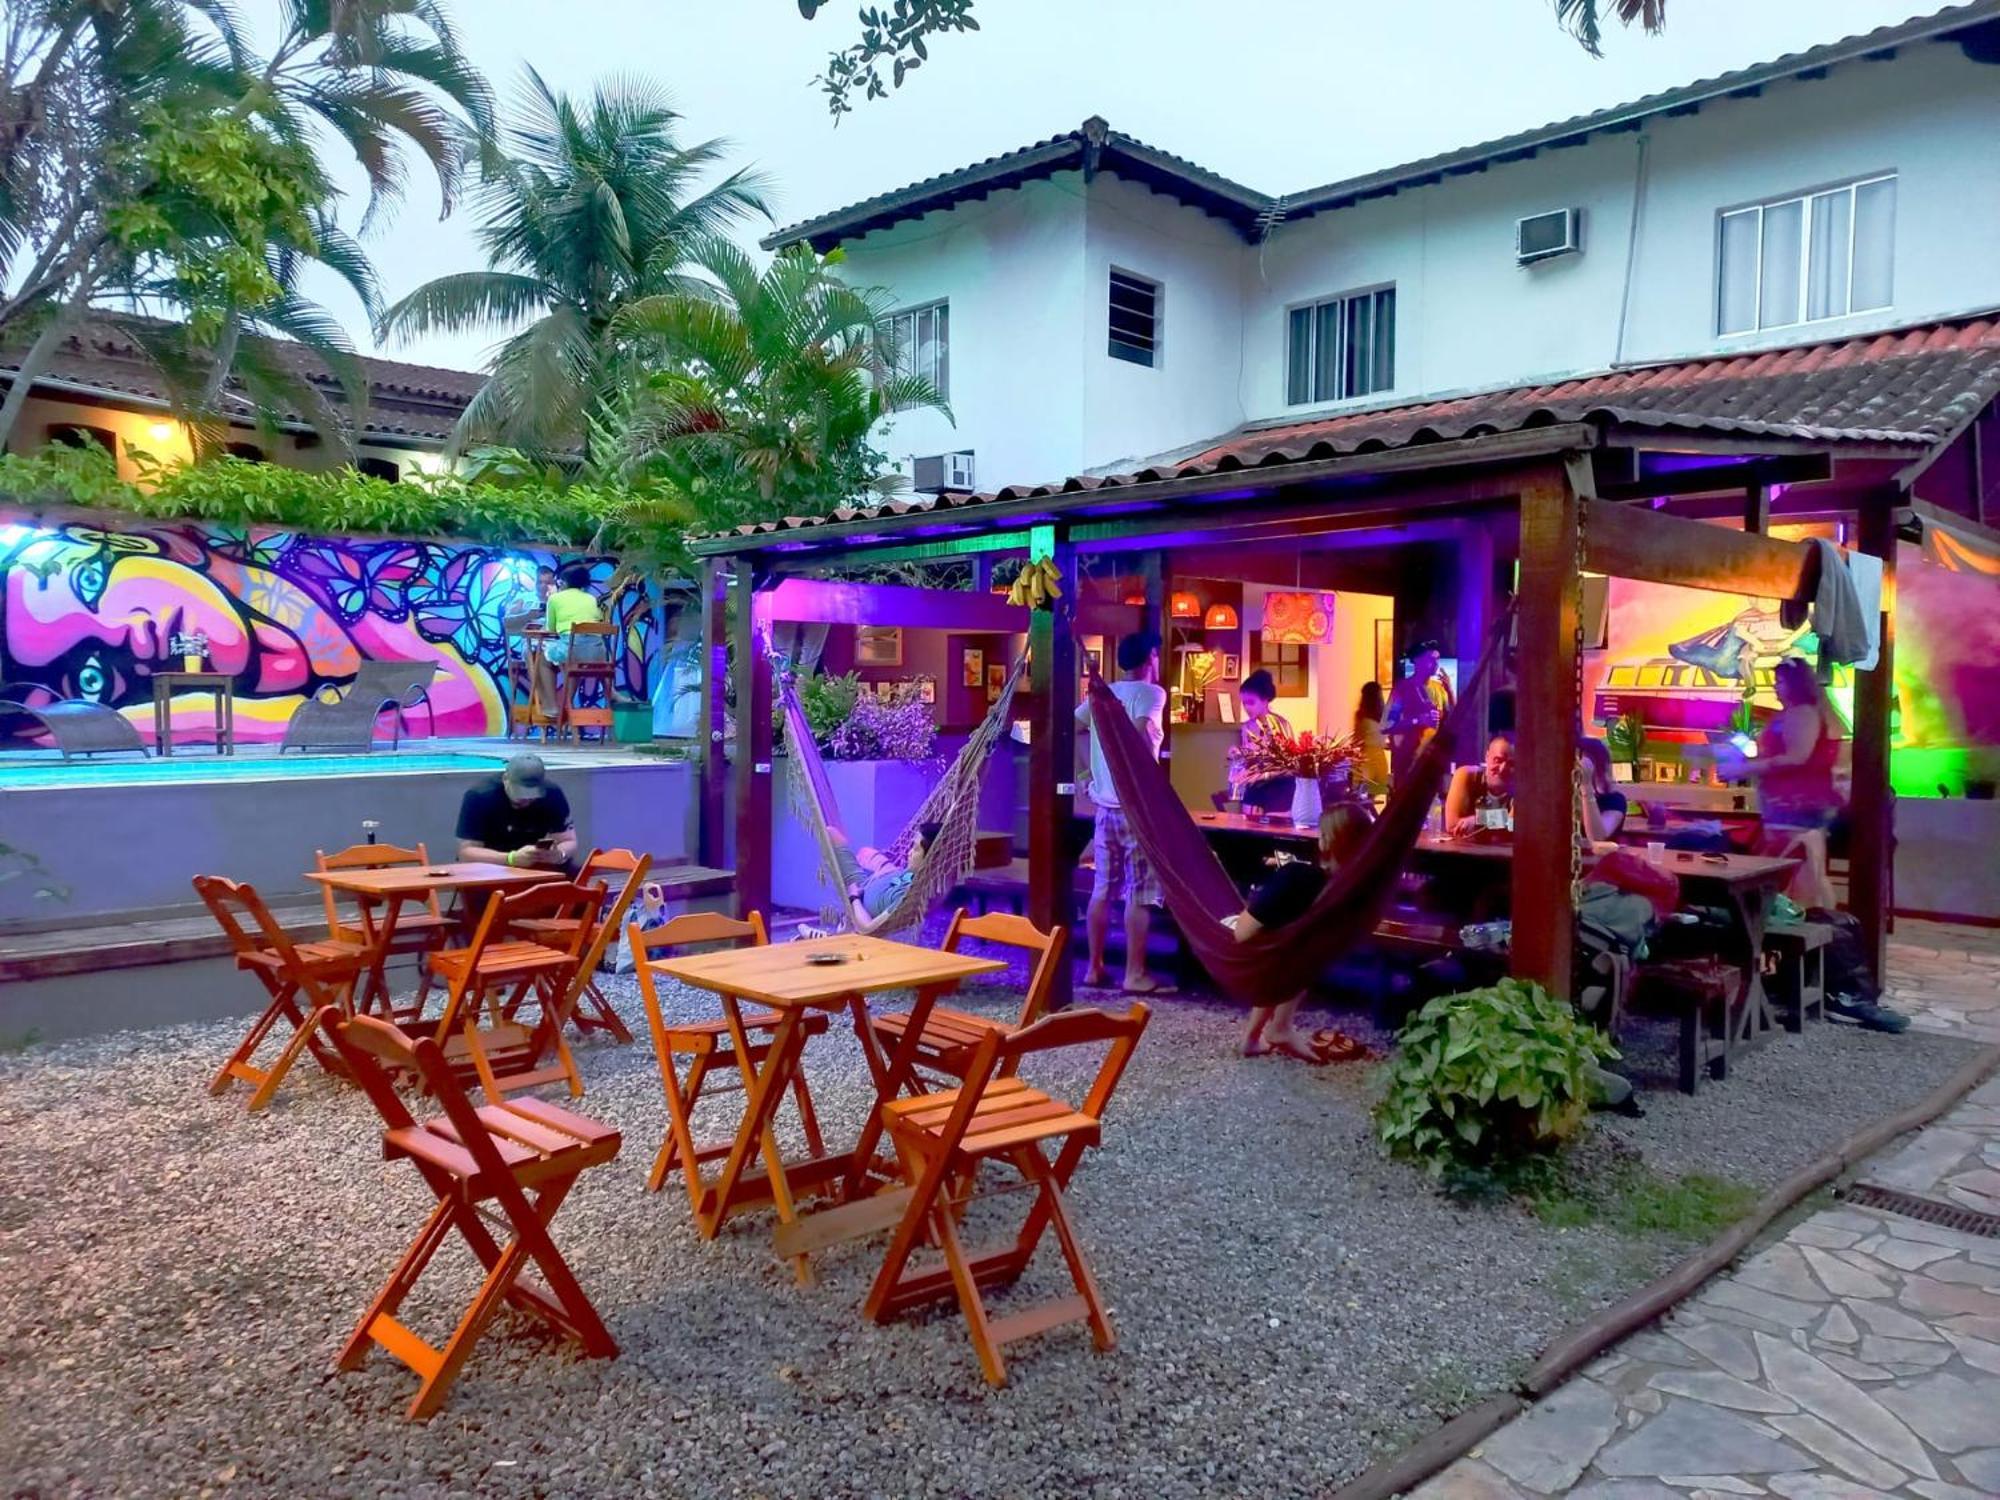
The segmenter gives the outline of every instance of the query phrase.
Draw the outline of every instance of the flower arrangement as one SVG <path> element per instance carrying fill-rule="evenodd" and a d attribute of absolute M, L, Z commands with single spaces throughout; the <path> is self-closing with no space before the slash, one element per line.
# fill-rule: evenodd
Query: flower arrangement
<path fill-rule="evenodd" d="M 827 756 L 837 760 L 923 760 L 932 756 L 937 729 L 931 706 L 915 701 L 891 705 L 870 697 L 861 697 L 849 714 L 832 732 L 827 741 Z"/>
<path fill-rule="evenodd" d="M 1361 745 L 1353 736 L 1321 736 L 1310 730 L 1298 731 L 1271 729 L 1256 735 L 1240 754 L 1237 773 L 1248 783 L 1284 777 L 1318 781 L 1338 770 L 1352 767 L 1361 757 Z"/>

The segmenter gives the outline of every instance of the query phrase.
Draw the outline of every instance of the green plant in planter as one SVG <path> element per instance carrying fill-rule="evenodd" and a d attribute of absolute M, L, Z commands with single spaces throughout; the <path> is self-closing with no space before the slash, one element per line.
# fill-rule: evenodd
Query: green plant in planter
<path fill-rule="evenodd" d="M 1435 1178 L 1451 1170 L 1483 1167 L 1553 1149 L 1578 1132 L 1587 1117 L 1594 1065 L 1618 1056 L 1610 1041 L 1538 984 L 1509 979 L 1489 987 L 1436 998 L 1403 1028 L 1396 1058 L 1388 1068 L 1389 1088 L 1373 1114 L 1377 1135 L 1391 1154 L 1420 1164 Z"/>
<path fill-rule="evenodd" d="M 1630 764 L 1635 763 L 1643 752 L 1646 736 L 1643 720 L 1636 714 L 1625 714 L 1607 726 L 1605 736 L 1607 751 L 1613 760 Z"/>
<path fill-rule="evenodd" d="M 796 691 L 807 725 L 816 742 L 824 747 L 834 733 L 852 714 L 860 695 L 860 679 L 853 673 L 836 676 L 820 673 L 798 680 Z M 774 737 L 782 743 L 784 736 L 783 710 L 774 709 Z"/>

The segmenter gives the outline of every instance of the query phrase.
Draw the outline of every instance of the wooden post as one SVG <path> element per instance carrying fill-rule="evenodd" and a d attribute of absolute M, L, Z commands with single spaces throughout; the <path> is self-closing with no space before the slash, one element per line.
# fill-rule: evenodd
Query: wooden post
<path fill-rule="evenodd" d="M 1905 497 L 1891 488 L 1870 493 L 1862 499 L 1858 519 L 1858 550 L 1882 560 L 1883 577 L 1879 659 L 1873 670 L 1855 672 L 1850 821 L 1850 872 L 1848 907 L 1860 926 L 1863 949 L 1879 977 L 1893 898 L 1894 806 L 1890 778 L 1890 718 L 1894 697 L 1894 599 L 1896 564 L 1896 510 Z"/>
<path fill-rule="evenodd" d="M 765 581 L 761 569 L 745 558 L 735 564 L 735 608 L 732 620 L 735 654 L 737 743 L 733 771 L 736 818 L 736 889 L 739 916 L 754 911 L 768 913 L 771 897 L 771 852 L 773 797 L 773 675 L 766 632 L 757 627 L 754 591 Z"/>
<path fill-rule="evenodd" d="M 702 660 L 699 781 L 699 860 L 710 869 L 726 868 L 725 790 L 728 776 L 728 749 L 726 739 L 728 675 L 728 575 L 719 561 L 712 559 L 703 562 L 699 596 L 702 630 Z"/>
<path fill-rule="evenodd" d="M 1542 982 L 1556 997 L 1569 997 L 1574 919 L 1571 901 L 1575 824 L 1573 801 L 1575 741 L 1579 725 L 1576 640 L 1581 608 L 1578 556 L 1579 499 L 1559 470 L 1532 480 L 1521 492 L 1513 888 L 1512 967 L 1517 976 Z"/>
<path fill-rule="evenodd" d="M 1743 531 L 1762 535 L 1768 531 L 1770 520 L 1770 487 L 1763 484 L 1754 484 L 1746 487 L 1744 501 Z"/>
<path fill-rule="evenodd" d="M 1060 571 L 1063 595 L 1051 608 L 1032 612 L 1030 628 L 1031 667 L 1030 688 L 1037 711 L 1032 730 L 1029 779 L 1029 863 L 1028 916 L 1045 931 L 1058 924 L 1074 929 L 1074 887 L 1076 860 L 1073 848 L 1075 728 L 1077 665 L 1073 625 L 1078 576 L 1075 553 L 1065 527 L 1044 524 L 1031 530 L 1030 563 L 1052 557 Z M 1056 1007 L 1068 1004 L 1072 994 L 1073 970 L 1066 959 L 1057 966 L 1051 1000 Z"/>

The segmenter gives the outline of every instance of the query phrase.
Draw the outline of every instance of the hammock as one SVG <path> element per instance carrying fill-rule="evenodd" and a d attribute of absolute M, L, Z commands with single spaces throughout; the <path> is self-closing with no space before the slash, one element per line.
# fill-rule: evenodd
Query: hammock
<path fill-rule="evenodd" d="M 856 922 L 836 849 L 835 833 L 846 836 L 822 759 L 797 696 L 794 675 L 785 673 L 779 683 L 794 807 L 812 825 L 828 880 L 842 895 L 836 926 L 865 934 L 886 934 L 911 926 L 963 879 L 973 860 L 981 778 L 990 753 L 1007 726 L 1010 708 L 1027 661 L 1025 654 L 1015 660 L 996 701 L 899 836 L 883 852 L 896 864 L 905 864 L 924 823 L 936 823 L 941 827 L 919 872 L 896 902 L 863 924 Z"/>
<path fill-rule="evenodd" d="M 1396 874 L 1423 831 L 1430 808 L 1451 769 L 1453 749 L 1466 730 L 1467 706 L 1479 699 L 1474 687 L 1497 657 L 1502 636 L 1497 634 L 1450 715 L 1395 785 L 1387 805 L 1365 835 L 1360 851 L 1336 869 L 1306 912 L 1292 922 L 1239 941 L 1223 920 L 1243 910 L 1243 899 L 1202 829 L 1194 822 L 1136 724 L 1100 676 L 1093 674 L 1088 688 L 1093 727 L 1125 817 L 1149 861 L 1167 907 L 1190 947 L 1216 982 L 1237 1000 L 1256 1007 L 1278 1004 L 1295 997 L 1316 974 L 1371 934 L 1396 885 Z"/>

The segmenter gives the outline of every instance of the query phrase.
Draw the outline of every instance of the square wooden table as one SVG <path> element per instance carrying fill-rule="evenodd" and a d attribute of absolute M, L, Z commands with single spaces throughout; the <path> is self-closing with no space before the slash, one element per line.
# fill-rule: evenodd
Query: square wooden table
<path fill-rule="evenodd" d="M 441 864 L 400 866 L 307 873 L 306 878 L 333 891 L 356 897 L 370 949 L 369 984 L 360 1009 L 379 1000 L 387 1013 L 394 1010 L 388 1004 L 385 968 L 403 907 L 412 900 L 426 900 L 434 894 L 513 891 L 568 878 L 564 871 L 545 867 L 517 867 L 484 862 L 454 862 Z M 467 914 L 476 917 L 476 909 L 469 898 L 465 904 Z"/>
<path fill-rule="evenodd" d="M 914 1063 L 925 1020 L 938 999 L 969 977 L 1004 970 L 1005 961 L 929 949 L 868 936 L 841 935 L 804 941 L 736 949 L 655 961 L 653 972 L 719 996 L 747 1093 L 744 1113 L 718 1179 L 700 1184 L 696 1219 L 703 1235 L 712 1239 L 731 1215 L 769 1201 L 779 1217 L 777 1245 L 803 1282 L 809 1279 L 808 1251 L 867 1233 L 894 1221 L 901 1208 L 895 1195 L 863 1199 L 882 1130 L 881 1106 L 917 1084 Z M 807 1014 L 815 1010 L 849 1012 L 878 1094 L 853 1148 L 787 1162 L 770 1127 L 777 1108 L 801 1065 Z M 911 1018 L 892 1057 L 884 1058 L 868 1020 L 867 996 L 901 989 L 915 992 Z M 758 1069 L 740 1009 L 746 1000 L 776 1011 L 780 1017 Z M 796 1196 L 822 1190 L 838 1180 L 845 1207 L 800 1220 Z M 753 1156 L 761 1157 L 766 1170 L 757 1177 L 744 1176 Z"/>
<path fill-rule="evenodd" d="M 217 755 L 234 756 L 233 694 L 234 678 L 232 674 L 207 671 L 195 672 L 171 671 L 154 674 L 152 678 L 155 738 L 157 751 L 163 757 L 171 758 L 173 751 L 172 726 L 172 700 L 176 692 L 183 691 L 212 694 L 214 701 L 214 730 Z"/>

